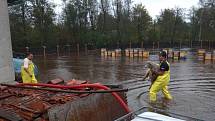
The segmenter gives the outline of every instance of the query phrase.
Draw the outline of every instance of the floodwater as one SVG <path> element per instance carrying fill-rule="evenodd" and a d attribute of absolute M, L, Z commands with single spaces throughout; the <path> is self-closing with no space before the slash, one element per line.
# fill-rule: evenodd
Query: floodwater
<path fill-rule="evenodd" d="M 74 55 L 68 56 L 49 56 L 45 58 L 41 57 L 35 57 L 34 61 L 39 68 L 40 72 L 39 80 L 42 82 L 46 82 L 49 80 L 57 78 L 62 78 L 65 80 L 73 79 L 88 80 L 92 82 L 99 82 L 105 84 L 122 84 L 126 88 L 143 87 L 128 91 L 127 93 L 127 99 L 129 106 L 132 110 L 136 110 L 143 106 L 149 106 L 148 96 L 149 82 L 147 81 L 138 81 L 138 78 L 141 78 L 144 74 L 146 70 L 145 66 L 146 59 L 122 57 L 113 58 L 111 57 L 102 57 L 97 54 L 93 54 L 85 55 L 83 54 L 78 57 Z M 173 61 L 169 61 L 171 65 L 171 79 L 169 87 L 171 93 L 174 99 L 171 102 L 167 103 L 162 99 L 162 94 L 158 92 L 158 102 L 155 107 L 171 112 L 204 120 L 211 121 L 215 120 L 215 67 L 214 62 L 208 61 L 203 61 L 197 60 L 197 55 L 194 53 L 189 53 L 187 60 Z"/>

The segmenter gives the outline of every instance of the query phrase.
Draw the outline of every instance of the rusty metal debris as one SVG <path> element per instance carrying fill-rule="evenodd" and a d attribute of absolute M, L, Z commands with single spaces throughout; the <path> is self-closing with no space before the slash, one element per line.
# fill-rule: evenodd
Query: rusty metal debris
<path fill-rule="evenodd" d="M 60 115 L 56 116 L 60 119 L 68 118 L 67 113 L 73 118 L 73 114 L 69 110 L 74 111 L 71 109 L 65 110 L 65 108 L 61 109 L 60 107 L 66 107 L 74 104 L 73 109 L 79 109 L 74 107 L 77 102 L 84 103 L 89 103 L 84 101 L 87 98 L 91 99 L 96 100 L 104 99 L 104 100 L 98 103 L 98 109 L 103 108 L 106 103 L 110 105 L 118 105 L 121 103 L 113 103 L 109 103 L 107 99 L 113 98 L 107 96 L 105 100 L 102 93 L 100 96 L 98 96 L 103 98 L 99 98 L 97 95 L 88 96 L 94 93 L 101 93 L 124 92 L 129 90 L 127 89 L 119 89 L 118 86 L 110 85 L 110 90 L 96 90 L 96 88 L 91 87 L 89 88 L 79 84 L 86 84 L 90 85 L 87 81 L 75 80 L 71 80 L 66 83 L 59 79 L 56 79 L 49 82 L 52 86 L 64 87 L 65 85 L 70 86 L 83 86 L 83 88 L 74 88 L 73 90 L 69 88 L 54 88 L 46 86 L 48 84 L 40 84 L 43 86 L 35 85 L 18 85 L 0 84 L 0 121 L 48 121 L 54 119 L 50 119 L 54 114 L 56 118 L 55 112 L 62 111 L 66 114 L 64 118 Z M 125 113 L 124 111 L 120 112 L 117 107 L 116 109 L 121 113 L 114 113 L 111 119 L 114 119 L 114 116 L 118 116 Z M 80 109 L 81 110 L 86 109 L 79 105 Z M 104 108 L 108 110 L 100 109 L 107 112 L 111 110 Z M 99 114 L 95 119 L 101 117 L 99 113 Z M 84 116 L 87 120 L 88 115 Z M 92 105 L 87 106 L 92 108 Z M 92 96 L 95 96 L 96 98 L 92 98 Z M 75 117 L 73 121 L 76 121 Z M 94 104 L 95 108 L 97 105 Z M 81 116 L 83 114 L 80 112 Z M 94 110 L 91 111 L 94 113 Z M 58 85 L 62 83 L 62 85 Z M 91 116 L 90 114 L 89 112 L 89 116 Z"/>
<path fill-rule="evenodd" d="M 34 121 L 32 120 L 39 121 L 47 121 L 49 120 L 47 114 L 48 109 L 57 105 L 63 104 L 69 101 L 72 101 L 79 98 L 87 96 L 89 94 L 76 94 L 60 92 L 56 92 L 45 90 L 38 90 L 21 88 L 17 88 L 6 86 L 0 86 L 0 121 Z"/>
<path fill-rule="evenodd" d="M 59 78 L 58 78 L 56 79 L 55 79 L 48 81 L 48 84 L 64 84 L 64 80 Z"/>

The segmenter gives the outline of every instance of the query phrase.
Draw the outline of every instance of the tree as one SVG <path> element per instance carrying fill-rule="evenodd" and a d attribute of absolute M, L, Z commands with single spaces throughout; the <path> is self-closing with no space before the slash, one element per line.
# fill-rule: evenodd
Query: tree
<path fill-rule="evenodd" d="M 102 27 L 101 25 L 102 28 L 101 29 L 103 33 L 106 31 L 106 27 L 107 23 L 106 25 L 107 17 L 108 12 L 109 14 L 109 0 L 101 0 L 100 3 L 100 8 L 101 10 L 100 15 L 103 16 L 102 19 L 99 20 L 102 21 Z"/>
<path fill-rule="evenodd" d="M 31 21 L 32 15 L 31 17 L 32 9 L 31 5 L 29 5 L 29 0 L 25 0 L 27 1 L 20 1 L 10 2 L 9 11 L 10 22 L 11 34 L 12 44 L 14 49 L 26 48 L 24 47 L 29 46 L 30 38 L 31 27 L 32 19 Z"/>
<path fill-rule="evenodd" d="M 90 24 L 92 30 L 95 31 L 96 29 L 96 25 L 97 21 L 98 17 L 97 19 L 98 15 L 98 10 L 97 6 L 98 8 L 97 4 L 98 4 L 97 0 L 89 0 L 88 2 L 89 6 L 89 10 Z"/>
<path fill-rule="evenodd" d="M 160 31 L 160 37 L 161 41 L 168 43 L 166 42 L 168 42 L 170 47 L 178 46 L 178 42 L 179 44 L 182 40 L 186 40 L 189 39 L 189 35 L 186 34 L 190 32 L 186 30 L 189 30 L 188 26 L 185 24 L 187 24 L 183 18 L 183 9 L 179 8 L 174 8 L 176 9 L 165 9 L 165 10 L 161 12 L 161 14 L 158 18 L 158 23 Z"/>
<path fill-rule="evenodd" d="M 201 40 L 208 43 L 215 39 L 215 0 L 200 0 L 201 8 L 192 8 L 188 16 L 190 21 L 187 20 L 184 9 L 178 8 L 162 10 L 159 16 L 154 20 L 150 17 L 145 7 L 141 4 L 132 5 L 132 0 L 62 0 L 64 4 L 63 11 L 57 19 L 61 21 L 56 21 L 56 17 L 54 10 L 55 5 L 48 0 L 15 0 L 17 1 L 8 0 L 9 7 L 11 34 L 13 49 L 18 51 L 22 48 L 29 46 L 32 48 L 41 48 L 41 46 L 46 45 L 51 49 L 55 49 L 56 45 L 79 44 L 81 48 L 87 43 L 91 48 L 102 47 L 114 48 L 118 47 L 123 48 L 127 48 L 129 43 L 133 43 L 137 46 L 143 42 L 147 45 L 148 44 L 152 45 L 152 42 L 158 41 L 166 47 L 177 47 L 182 44 L 186 44 L 190 40 L 191 45 L 197 43 Z"/>
<path fill-rule="evenodd" d="M 53 31 L 54 23 L 53 25 L 55 15 L 53 10 L 54 6 L 46 0 L 33 0 L 35 1 L 31 1 L 32 7 L 33 8 L 32 17 L 33 34 L 33 38 L 31 38 L 32 42 L 32 46 L 36 45 L 38 46 L 49 45 L 53 45 L 55 42 L 53 36 L 54 35 Z"/>
<path fill-rule="evenodd" d="M 160 40 L 164 42 L 171 42 L 172 29 L 174 24 L 174 11 L 170 9 L 164 9 L 164 11 L 161 11 L 161 14 L 158 18 L 158 22 L 160 33 Z"/>
<path fill-rule="evenodd" d="M 191 47 L 190 45 L 191 49 L 193 46 L 193 42 L 197 41 L 198 40 L 199 26 L 199 18 L 197 14 L 198 9 L 193 7 L 190 9 L 189 16 L 190 24 L 189 22 L 190 26 L 190 43 Z"/>
<path fill-rule="evenodd" d="M 148 13 L 144 6 L 141 4 L 137 4 L 139 5 L 135 5 L 133 8 L 133 18 L 132 16 L 133 21 L 132 21 L 134 29 L 134 39 L 139 40 L 136 42 L 145 41 L 143 40 L 148 40 L 149 36 L 149 30 L 150 26 L 152 23 L 151 18 Z"/>

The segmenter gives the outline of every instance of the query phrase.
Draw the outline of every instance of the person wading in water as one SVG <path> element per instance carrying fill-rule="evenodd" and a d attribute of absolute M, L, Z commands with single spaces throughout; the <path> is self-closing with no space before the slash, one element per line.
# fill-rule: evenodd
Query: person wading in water
<path fill-rule="evenodd" d="M 167 60 L 167 55 L 165 51 L 161 51 L 159 55 L 160 64 L 160 68 L 158 72 L 156 72 L 158 76 L 152 85 L 150 89 L 149 94 L 150 102 L 156 102 L 157 98 L 157 91 L 158 93 L 161 89 L 163 94 L 166 99 L 171 100 L 172 98 L 172 97 L 168 90 L 168 86 L 170 79 L 170 65 L 167 61 L 166 58 Z"/>

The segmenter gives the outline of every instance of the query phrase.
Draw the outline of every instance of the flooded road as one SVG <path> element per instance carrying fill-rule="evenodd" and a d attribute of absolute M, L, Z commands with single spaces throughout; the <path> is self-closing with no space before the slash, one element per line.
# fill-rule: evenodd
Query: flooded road
<path fill-rule="evenodd" d="M 114 58 L 110 57 L 106 58 L 105 57 L 101 57 L 95 54 L 90 55 L 70 56 L 62 56 L 58 57 L 54 56 L 48 56 L 47 58 L 39 57 L 35 57 L 34 61 L 36 65 L 38 65 L 40 71 L 40 75 L 39 80 L 42 82 L 46 82 L 49 80 L 60 77 L 66 80 L 73 79 L 89 80 L 92 82 L 99 82 L 105 84 L 122 84 L 125 88 L 129 88 L 141 86 L 143 87 L 127 92 L 127 98 L 129 107 L 135 110 L 143 106 L 148 106 L 148 97 L 149 81 L 137 81 L 137 78 L 141 78 L 144 74 L 146 70 L 144 66 L 147 60 L 135 58 L 122 57 Z M 215 66 L 213 62 L 209 61 L 204 62 L 202 61 L 198 61 L 195 53 L 189 53 L 188 59 L 179 61 L 169 61 L 171 65 L 171 80 L 169 85 L 170 91 L 173 97 L 173 101 L 167 104 L 162 100 L 162 94 L 158 93 L 158 102 L 157 107 L 172 112 L 201 119 L 211 121 L 215 120 L 215 104 Z"/>

